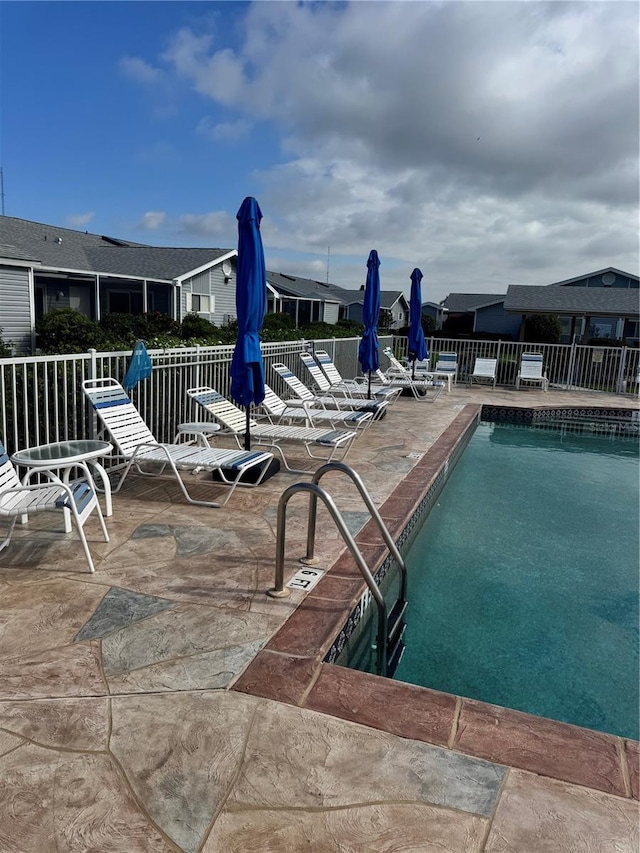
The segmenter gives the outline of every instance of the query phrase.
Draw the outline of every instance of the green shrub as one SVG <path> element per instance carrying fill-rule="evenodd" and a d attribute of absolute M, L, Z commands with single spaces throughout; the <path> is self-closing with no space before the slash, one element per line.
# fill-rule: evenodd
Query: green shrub
<path fill-rule="evenodd" d="M 190 339 L 217 340 L 219 335 L 219 330 L 217 326 L 196 313 L 190 313 L 185 316 L 180 325 L 180 337 L 184 340 Z"/>
<path fill-rule="evenodd" d="M 7 358 L 13 356 L 13 349 L 11 345 L 4 341 L 2 335 L 4 329 L 0 328 L 0 358 Z"/>
<path fill-rule="evenodd" d="M 559 343 L 562 329 L 560 320 L 557 315 L 549 314 L 535 314 L 526 318 L 524 333 L 524 340 L 531 343 Z"/>
<path fill-rule="evenodd" d="M 46 354 L 60 354 L 86 352 L 91 346 L 101 350 L 104 338 L 102 331 L 99 325 L 81 313 L 71 308 L 62 308 L 52 310 L 43 316 L 36 324 L 36 346 Z"/>

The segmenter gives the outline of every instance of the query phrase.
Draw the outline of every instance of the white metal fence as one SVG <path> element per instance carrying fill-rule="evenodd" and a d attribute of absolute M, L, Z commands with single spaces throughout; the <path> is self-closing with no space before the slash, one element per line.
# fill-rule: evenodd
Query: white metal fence
<path fill-rule="evenodd" d="M 571 344 L 533 344 L 524 342 L 490 341 L 432 338 L 427 340 L 432 366 L 436 363 L 438 352 L 456 352 L 459 369 L 459 381 L 465 382 L 472 371 L 476 358 L 496 358 L 498 362 L 497 385 L 514 385 L 523 352 L 542 352 L 545 372 L 552 388 L 567 390 L 587 390 L 621 394 L 638 392 L 638 376 L 640 368 L 640 349 L 627 347 L 600 347 Z M 394 338 L 394 348 L 397 355 L 406 356 L 407 338 Z"/>
<path fill-rule="evenodd" d="M 98 353 L 92 350 L 84 354 L 17 357 L 0 360 L 0 438 L 10 454 L 22 448 L 69 439 L 91 437 L 95 431 L 95 424 L 82 393 L 82 383 L 84 379 L 110 376 L 121 381 L 129 363 L 131 352 Z M 638 392 L 639 349 L 605 348 L 565 345 L 536 345 L 506 342 L 431 339 L 427 342 L 434 364 L 438 351 L 456 351 L 460 367 L 459 381 L 464 383 L 477 357 L 498 357 L 498 384 L 514 385 L 522 351 L 543 352 L 545 369 L 552 388 L 596 390 L 621 394 Z M 227 397 L 229 392 L 229 367 L 234 346 L 225 346 L 148 350 L 154 366 L 152 377 L 134 388 L 130 396 L 159 441 L 173 441 L 178 423 L 195 419 L 197 414 L 186 394 L 187 388 L 202 385 L 211 386 Z M 329 351 L 342 375 L 349 378 L 359 375 L 358 352 L 360 338 L 263 343 L 266 381 L 280 394 L 287 396 L 282 381 L 269 367 L 275 360 L 284 362 L 307 383 L 306 376 L 298 357 L 302 345 Z M 380 347 L 392 345 L 399 356 L 406 354 L 407 338 L 380 337 Z M 386 358 L 381 354 L 382 369 Z"/>

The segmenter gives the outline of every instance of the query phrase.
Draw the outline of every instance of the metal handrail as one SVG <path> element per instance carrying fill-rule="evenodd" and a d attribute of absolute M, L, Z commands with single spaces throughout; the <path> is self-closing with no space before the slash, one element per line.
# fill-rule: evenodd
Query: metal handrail
<path fill-rule="evenodd" d="M 317 484 L 323 476 L 331 471 L 339 471 L 349 476 L 356 486 L 372 517 L 376 523 L 385 542 L 398 566 L 401 579 L 399 597 L 406 601 L 407 577 L 407 570 L 404 560 L 372 500 L 359 474 L 343 462 L 328 462 L 317 469 L 311 482 Z M 317 500 L 312 494 L 309 507 L 309 516 L 307 542 L 307 553 L 304 561 L 312 561 L 314 556 Z"/>
<path fill-rule="evenodd" d="M 376 603 L 378 610 L 377 651 L 377 674 L 386 674 L 387 668 L 388 619 L 387 607 L 383 595 L 335 503 L 329 494 L 317 484 L 328 471 L 339 471 L 348 475 L 357 487 L 373 518 L 376 522 L 388 547 L 399 568 L 401 581 L 399 598 L 406 602 L 407 573 L 405 563 L 358 474 L 342 462 L 329 462 L 316 470 L 311 483 L 297 483 L 285 489 L 278 503 L 275 578 L 275 586 L 266 593 L 275 598 L 287 597 L 290 593 L 284 586 L 284 570 L 286 527 L 286 511 L 289 500 L 297 493 L 304 491 L 310 494 L 307 546 L 307 552 L 303 562 L 313 561 L 315 540 L 317 505 L 318 497 L 324 502 L 355 561 Z"/>

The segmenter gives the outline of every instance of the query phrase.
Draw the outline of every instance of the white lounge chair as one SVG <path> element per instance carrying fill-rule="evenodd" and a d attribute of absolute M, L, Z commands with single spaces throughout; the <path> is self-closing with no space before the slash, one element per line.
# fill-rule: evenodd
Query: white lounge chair
<path fill-rule="evenodd" d="M 337 395 L 341 394 L 347 397 L 358 399 L 369 398 L 369 381 L 350 379 L 344 379 L 337 369 L 333 361 L 327 352 L 323 350 L 315 350 L 313 358 L 309 353 L 301 353 L 301 359 L 306 366 L 313 363 L 318 365 L 328 381 L 332 393 Z M 370 385 L 371 398 L 386 400 L 392 402 L 400 396 L 401 389 L 388 387 L 377 382 Z"/>
<path fill-rule="evenodd" d="M 73 520 L 82 544 L 90 574 L 95 571 L 94 565 L 83 528 L 90 515 L 95 509 L 106 543 L 109 538 L 101 509 L 87 469 L 86 478 L 69 484 L 61 482 L 54 473 L 40 469 L 28 473 L 22 483 L 19 478 L 16 470 L 6 452 L 4 446 L 0 443 L 0 517 L 10 519 L 10 526 L 7 536 L 0 544 L 0 551 L 8 546 L 18 518 L 24 518 L 30 514 L 46 511 L 55 511 L 67 515 Z M 55 482 L 49 482 L 33 484 L 28 483 L 30 476 L 36 473 L 44 473 L 55 478 Z M 86 465 L 77 465 L 82 469 L 86 469 Z"/>
<path fill-rule="evenodd" d="M 433 401 L 439 397 L 444 387 L 444 383 L 439 381 L 426 380 L 402 376 L 395 374 L 385 374 L 379 369 L 372 374 L 375 378 L 376 382 L 383 386 L 400 390 L 401 394 L 403 390 L 410 390 L 415 398 L 420 401 Z"/>
<path fill-rule="evenodd" d="M 281 444 L 298 444 L 304 447 L 309 457 L 326 461 L 332 460 L 338 451 L 342 452 L 341 459 L 345 458 L 358 431 L 354 429 L 337 429 L 330 427 L 309 427 L 267 423 L 250 418 L 249 423 L 251 441 L 258 445 L 267 446 L 278 452 L 287 470 L 294 473 L 310 473 L 303 470 L 290 467 Z M 211 387 L 204 386 L 187 390 L 187 395 L 220 423 L 226 433 L 233 436 L 240 446 L 246 430 L 246 413 Z M 317 456 L 311 452 L 311 447 L 324 448 L 329 451 L 329 457 Z"/>
<path fill-rule="evenodd" d="M 522 355 L 518 374 L 516 378 L 516 389 L 520 388 L 521 383 L 536 385 L 540 385 L 545 393 L 548 389 L 548 380 L 546 376 L 543 372 L 543 357 L 542 353 L 525 352 Z"/>
<path fill-rule="evenodd" d="M 472 385 L 474 381 L 479 383 L 490 382 L 494 388 L 496 384 L 497 364 L 497 358 L 476 358 L 473 371 L 469 376 L 468 385 Z"/>
<path fill-rule="evenodd" d="M 354 429 L 362 429 L 371 423 L 373 418 L 373 412 L 335 409 L 331 410 L 318 405 L 316 398 L 310 400 L 300 399 L 292 402 L 302 405 L 289 405 L 289 401 L 285 401 L 265 383 L 265 397 L 261 405 L 271 423 L 284 423 L 296 421 L 303 421 L 305 426 L 317 426 L 329 424 L 333 426 L 344 426 Z"/>
<path fill-rule="evenodd" d="M 118 492 L 133 465 L 142 474 L 158 476 L 168 467 L 177 479 L 184 497 L 189 503 L 217 508 L 225 505 L 238 485 L 258 485 L 266 473 L 273 458 L 273 454 L 261 451 L 257 452 L 179 444 L 160 444 L 155 438 L 120 384 L 112 378 L 83 381 L 83 390 L 96 413 L 103 429 L 108 433 L 118 453 L 127 463 L 113 492 Z M 191 497 L 178 469 L 196 472 L 203 470 L 216 472 L 220 479 L 218 483 L 229 487 L 228 493 L 221 502 L 197 500 Z M 242 477 L 248 470 L 256 468 L 256 481 L 251 483 L 241 483 Z M 160 469 L 153 472 L 148 471 L 149 464 Z"/>
<path fill-rule="evenodd" d="M 307 407 L 318 406 L 324 408 L 333 408 L 346 412 L 369 413 L 372 419 L 377 419 L 383 415 L 388 405 L 388 401 L 372 399 L 371 400 L 348 398 L 343 397 L 337 394 L 333 394 L 328 386 L 328 381 L 324 378 L 324 387 L 320 390 L 320 394 L 316 394 L 310 389 L 283 363 L 276 362 L 271 365 L 275 373 L 281 378 L 294 394 L 295 398 L 288 401 L 290 405 L 303 405 Z M 323 380 L 319 379 L 318 383 L 323 384 Z M 321 373 L 319 368 L 316 363 L 316 369 Z M 320 387 L 317 383 L 316 387 Z"/>

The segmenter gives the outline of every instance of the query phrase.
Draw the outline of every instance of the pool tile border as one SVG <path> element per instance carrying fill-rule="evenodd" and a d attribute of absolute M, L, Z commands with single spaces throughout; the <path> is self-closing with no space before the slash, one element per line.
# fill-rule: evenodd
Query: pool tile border
<path fill-rule="evenodd" d="M 622 797 L 640 799 L 640 743 L 604 733 L 352 670 L 333 663 L 362 616 L 362 602 L 366 587 L 346 550 L 232 686 L 234 690 L 314 710 L 404 737 L 456 750 L 476 757 Z M 378 510 L 401 549 L 408 543 L 419 520 L 439 493 L 451 462 L 464 448 L 475 423 L 483 416 L 520 422 L 556 417 L 561 410 L 551 407 L 513 408 L 467 404 Z M 368 521 L 354 539 L 376 577 L 383 578 L 391 563 L 374 523 Z M 589 416 L 619 413 L 618 410 L 588 408 Z M 573 416 L 587 411 L 570 409 Z"/>

